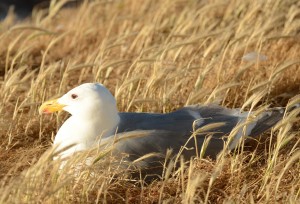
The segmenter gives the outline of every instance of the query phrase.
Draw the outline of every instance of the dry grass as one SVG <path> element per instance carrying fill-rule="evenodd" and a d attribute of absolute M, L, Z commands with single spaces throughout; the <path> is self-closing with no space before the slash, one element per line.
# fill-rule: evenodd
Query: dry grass
<path fill-rule="evenodd" d="M 97 81 L 105 84 L 116 97 L 120 111 L 132 111 L 167 112 L 188 104 L 219 102 L 226 107 L 241 107 L 258 109 L 263 106 L 285 106 L 289 99 L 300 93 L 300 58 L 299 27 L 300 21 L 299 2 L 294 0 L 250 1 L 224 0 L 146 0 L 142 1 L 128 0 L 99 0 L 89 4 L 85 3 L 80 8 L 60 10 L 60 4 L 53 4 L 49 12 L 45 11 L 34 13 L 33 18 L 13 25 L 10 17 L 0 24 L 0 180 L 0 203 L 93 203 L 97 202 L 118 203 L 181 203 L 274 203 L 300 203 L 300 141 L 299 124 L 296 112 L 289 113 L 277 128 L 264 134 L 259 142 L 254 142 L 240 150 L 239 154 L 224 155 L 214 162 L 208 159 L 195 159 L 185 169 L 183 161 L 180 169 L 171 177 L 166 173 L 161 181 L 156 181 L 147 186 L 137 182 L 127 181 L 120 171 L 109 160 L 101 159 L 97 168 L 87 167 L 76 173 L 76 178 L 67 172 L 58 173 L 58 163 L 51 161 L 51 152 L 44 153 L 51 145 L 51 139 L 67 115 L 40 117 L 37 112 L 38 106 L 42 101 L 58 95 L 83 82 Z M 269 58 L 265 61 L 242 61 L 242 55 L 253 51 L 262 53 Z"/>

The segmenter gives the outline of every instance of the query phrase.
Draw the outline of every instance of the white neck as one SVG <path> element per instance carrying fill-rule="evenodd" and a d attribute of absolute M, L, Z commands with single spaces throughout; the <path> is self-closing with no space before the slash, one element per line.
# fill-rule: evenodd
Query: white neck
<path fill-rule="evenodd" d="M 113 112 L 112 113 L 110 109 L 109 114 L 99 113 L 94 113 L 91 115 L 87 115 L 71 116 L 61 127 L 57 133 L 53 144 L 58 146 L 58 151 L 71 145 L 75 145 L 74 146 L 61 153 L 62 158 L 70 155 L 76 152 L 86 150 L 93 147 L 95 145 L 97 145 L 100 139 L 114 134 L 114 132 L 120 120 L 119 116 L 117 111 Z M 103 117 L 108 116 L 110 117 Z"/>

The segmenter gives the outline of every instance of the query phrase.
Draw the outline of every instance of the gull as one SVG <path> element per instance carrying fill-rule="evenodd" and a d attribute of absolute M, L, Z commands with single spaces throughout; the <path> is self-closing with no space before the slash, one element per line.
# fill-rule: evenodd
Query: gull
<path fill-rule="evenodd" d="M 205 146 L 204 156 L 214 158 L 225 148 L 232 150 L 238 146 L 241 138 L 250 137 L 256 137 L 273 126 L 282 119 L 285 108 L 279 108 L 271 109 L 254 116 L 249 112 L 245 111 L 243 112 L 239 109 L 230 109 L 216 105 L 194 105 L 184 107 L 172 112 L 163 114 L 157 113 L 118 112 L 117 104 L 115 98 L 105 86 L 99 83 L 86 83 L 72 89 L 61 97 L 57 99 L 47 101 L 42 104 L 39 109 L 40 114 L 45 113 L 52 113 L 63 110 L 71 114 L 71 115 L 62 125 L 55 136 L 54 143 L 60 151 L 66 147 L 73 146 L 59 153 L 61 157 L 71 157 L 74 153 L 91 149 L 99 145 L 99 142 L 110 139 L 114 139 L 128 133 L 140 134 L 142 136 L 136 137 L 131 137 L 120 140 L 115 146 L 115 152 L 123 153 L 128 155 L 127 161 L 131 162 L 148 154 L 155 153 L 159 154 L 160 156 L 146 158 L 143 162 L 143 168 L 150 168 L 158 163 L 162 164 L 166 156 L 167 150 L 172 150 L 172 155 L 180 154 L 187 160 L 199 155 L 201 148 Z M 228 135 L 232 136 L 230 141 Z"/>

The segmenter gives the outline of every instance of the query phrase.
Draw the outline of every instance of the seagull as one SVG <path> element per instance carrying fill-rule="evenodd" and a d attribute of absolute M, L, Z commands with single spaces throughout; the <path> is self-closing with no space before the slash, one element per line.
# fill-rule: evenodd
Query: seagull
<path fill-rule="evenodd" d="M 135 137 L 130 137 L 120 140 L 115 145 L 115 152 L 123 153 L 128 155 L 127 161 L 131 162 L 148 154 L 155 153 L 161 156 L 149 157 L 143 161 L 143 168 L 150 168 L 155 165 L 163 163 L 168 150 L 171 150 L 173 156 L 180 154 L 187 160 L 199 155 L 201 148 L 205 146 L 204 156 L 214 158 L 225 148 L 232 150 L 238 146 L 241 138 L 251 137 L 255 137 L 274 126 L 279 121 L 282 119 L 285 109 L 281 108 L 270 109 L 255 116 L 250 112 L 245 111 L 243 112 L 239 109 L 230 109 L 216 105 L 194 105 L 184 107 L 172 112 L 163 114 L 159 113 L 154 113 L 118 112 L 117 105 L 115 98 L 105 86 L 99 83 L 86 83 L 72 89 L 61 97 L 57 99 L 47 101 L 42 104 L 39 109 L 39 114 L 48 113 L 52 113 L 63 110 L 72 115 L 62 124 L 55 137 L 54 144 L 61 150 L 67 147 L 71 147 L 59 153 L 61 157 L 70 157 L 76 152 L 88 150 L 97 146 L 101 141 L 110 140 L 132 133 L 141 136 Z"/>

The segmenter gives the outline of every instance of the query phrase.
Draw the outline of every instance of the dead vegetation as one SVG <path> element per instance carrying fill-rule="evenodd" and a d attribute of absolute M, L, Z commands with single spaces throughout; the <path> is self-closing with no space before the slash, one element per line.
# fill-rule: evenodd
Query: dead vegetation
<path fill-rule="evenodd" d="M 140 182 L 130 181 L 107 161 L 100 160 L 96 169 L 92 167 L 83 168 L 75 178 L 67 172 L 58 173 L 58 163 L 51 160 L 51 151 L 44 153 L 51 145 L 51 139 L 67 115 L 62 114 L 55 116 L 42 117 L 38 115 L 38 107 L 42 101 L 60 95 L 78 84 L 96 81 L 105 84 L 116 97 L 120 111 L 134 111 L 167 112 L 188 104 L 217 102 L 231 108 L 239 107 L 256 110 L 264 106 L 286 106 L 288 102 L 298 102 L 300 97 L 289 100 L 300 93 L 300 85 L 299 2 L 292 0 L 251 1 L 221 0 L 161 0 L 157 1 L 147 0 L 142 1 L 128 0 L 101 0 L 83 4 L 78 8 L 60 10 L 63 1 L 52 4 L 49 10 L 34 13 L 32 18 L 14 24 L 11 15 L 0 24 L 0 188 L 0 203 L 93 203 L 97 202 L 118 203 L 194 203 L 300 203 L 300 141 L 298 109 L 286 115 L 283 121 L 274 129 L 262 135 L 260 142 L 252 142 L 237 153 L 220 157 L 215 161 L 208 159 L 194 159 L 188 167 L 182 163 L 180 170 L 166 174 L 162 180 L 156 181 L 147 186 Z M 267 56 L 267 60 L 241 60 L 244 55 L 252 52 L 260 53 Z"/>

